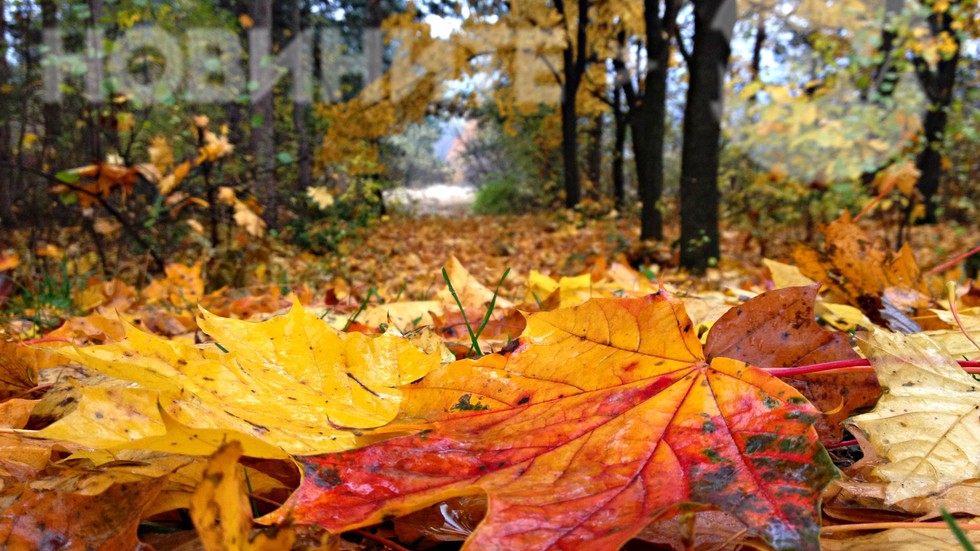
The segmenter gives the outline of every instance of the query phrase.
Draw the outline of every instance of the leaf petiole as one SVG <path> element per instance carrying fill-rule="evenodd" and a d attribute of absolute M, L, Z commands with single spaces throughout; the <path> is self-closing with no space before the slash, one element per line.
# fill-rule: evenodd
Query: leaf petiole
<path fill-rule="evenodd" d="M 777 377 L 789 377 L 813 373 L 831 372 L 832 371 L 841 372 L 845 371 L 850 372 L 856 372 L 873 371 L 869 360 L 859 358 L 859 359 L 835 361 L 803 366 L 784 368 L 763 368 L 768 373 Z M 958 361 L 956 362 L 968 373 L 980 373 L 980 361 Z"/>

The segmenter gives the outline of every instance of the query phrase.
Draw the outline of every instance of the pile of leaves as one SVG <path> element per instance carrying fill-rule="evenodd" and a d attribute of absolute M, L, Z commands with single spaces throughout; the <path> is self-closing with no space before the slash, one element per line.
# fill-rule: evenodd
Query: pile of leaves
<path fill-rule="evenodd" d="M 13 548 L 56 547 L 134 549 L 145 543 L 161 550 L 197 544 L 210 549 L 425 549 L 458 541 L 473 549 L 618 548 L 633 539 L 674 548 L 879 549 L 888 545 L 952 548 L 964 528 L 976 542 L 980 504 L 980 362 L 980 296 L 973 282 L 933 289 L 907 248 L 895 254 L 845 217 L 824 228 L 825 241 L 819 248 L 797 247 L 792 264 L 768 261 L 762 274 L 737 287 L 699 292 L 601 257 L 576 276 L 534 271 L 474 275 L 454 256 L 444 264 L 435 295 L 377 301 L 377 289 L 357 300 L 342 281 L 318 289 L 269 287 L 261 294 L 205 293 L 199 268 L 174 265 L 140 297 L 117 281 L 91 290 L 97 308 L 44 335 L 8 326 L 11 339 L 0 344 L 0 540 Z"/>

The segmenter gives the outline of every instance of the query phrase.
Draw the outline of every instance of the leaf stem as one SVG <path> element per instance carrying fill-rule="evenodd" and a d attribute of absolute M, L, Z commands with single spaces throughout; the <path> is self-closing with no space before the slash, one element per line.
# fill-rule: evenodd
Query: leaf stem
<path fill-rule="evenodd" d="M 953 316 L 957 326 L 969 342 L 980 350 L 980 346 L 967 330 L 959 316 L 955 302 L 956 302 L 956 298 L 955 294 L 956 286 L 954 282 L 951 281 L 946 283 L 947 301 L 948 299 L 950 311 Z M 971 359 L 980 359 L 980 356 Z"/>
<path fill-rule="evenodd" d="M 784 368 L 764 368 L 767 373 L 779 377 L 789 377 L 813 373 L 832 372 L 867 372 L 873 370 L 868 359 L 859 359 L 835 361 L 803 366 Z M 980 361 L 975 361 L 957 360 L 957 362 L 967 373 L 976 374 L 980 373 Z"/>
<path fill-rule="evenodd" d="M 897 180 L 895 180 L 885 186 L 877 196 L 860 211 L 853 219 L 856 224 L 865 214 L 871 210 L 895 187 Z"/>
<path fill-rule="evenodd" d="M 362 529 L 355 529 L 354 532 L 367 539 L 371 540 L 384 546 L 393 551 L 410 551 L 409 549 L 391 541 L 378 535 L 374 534 Z"/>
<path fill-rule="evenodd" d="M 971 250 L 957 256 L 952 259 L 934 267 L 924 273 L 923 275 L 927 276 L 939 273 L 955 265 L 969 257 L 980 252 L 980 245 Z"/>

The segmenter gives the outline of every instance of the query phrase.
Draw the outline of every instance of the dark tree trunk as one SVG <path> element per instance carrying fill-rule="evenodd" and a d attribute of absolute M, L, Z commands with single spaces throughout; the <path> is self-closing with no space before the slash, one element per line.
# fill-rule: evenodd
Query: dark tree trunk
<path fill-rule="evenodd" d="M 565 207 L 574 208 L 581 200 L 581 189 L 578 163 L 577 128 L 577 110 L 574 98 L 575 93 L 567 83 L 568 76 L 566 71 L 566 82 L 563 92 L 563 96 L 571 95 L 573 99 L 569 100 L 562 99 L 561 109 L 562 149 L 565 201 Z M 577 91 L 577 85 L 573 87 Z"/>
<path fill-rule="evenodd" d="M 730 38 L 735 18 L 735 2 L 731 0 L 696 0 L 694 5 L 695 29 L 691 59 L 690 78 L 684 114 L 681 186 L 681 242 L 680 265 L 694 273 L 702 273 L 720 258 L 719 229 L 719 202 L 718 179 L 721 120 L 723 105 L 723 85 L 730 54 Z"/>
<path fill-rule="evenodd" d="M 101 100 L 89 101 L 87 105 L 87 122 L 85 132 L 86 150 L 95 163 L 102 163 L 105 158 L 102 141 L 100 116 L 103 102 Z M 95 29 L 101 25 L 103 6 L 103 0 L 88 0 L 89 18 L 87 22 L 88 28 Z M 99 67 L 101 67 L 102 60 L 98 59 Z"/>
<path fill-rule="evenodd" d="M 947 111 L 952 102 L 956 76 L 956 70 L 962 46 L 958 38 L 957 31 L 952 28 L 953 19 L 948 11 L 943 13 L 932 13 L 929 18 L 929 24 L 933 37 L 947 32 L 956 43 L 956 49 L 953 55 L 939 61 L 935 70 L 931 70 L 925 60 L 921 58 L 915 60 L 916 69 L 919 80 L 929 101 L 929 107 L 924 117 L 923 128 L 926 143 L 917 160 L 917 167 L 920 172 L 918 190 L 922 194 L 925 206 L 925 215 L 921 223 L 932 224 L 938 222 L 938 205 L 935 198 L 938 193 L 942 175 L 941 148 L 945 133 L 948 115 Z M 957 6 L 960 2 L 953 2 L 951 8 Z"/>
<path fill-rule="evenodd" d="M 578 159 L 577 127 L 578 121 L 576 98 L 587 63 L 587 32 L 589 0 L 578 0 L 578 9 L 576 43 L 568 45 L 563 51 L 563 76 L 561 106 L 563 171 L 564 175 L 565 202 L 566 208 L 573 208 L 581 201 L 581 186 Z M 564 0 L 555 0 L 555 7 L 563 17 L 567 17 Z"/>
<path fill-rule="evenodd" d="M 614 132 L 615 138 L 612 165 L 612 172 L 611 179 L 613 183 L 613 192 L 616 208 L 621 210 L 626 206 L 625 189 L 625 176 L 624 167 L 627 124 L 626 115 L 623 111 L 623 93 L 621 88 L 617 87 L 614 91 L 614 103 L 613 107 L 615 128 Z"/>
<path fill-rule="evenodd" d="M 872 75 L 873 79 L 872 84 L 864 94 L 864 100 L 874 94 L 874 101 L 881 103 L 892 96 L 899 79 L 899 75 L 895 61 L 896 41 L 898 37 L 897 23 L 896 19 L 900 16 L 904 5 L 904 0 L 886 0 L 884 18 L 881 34 L 881 43 L 879 47 L 881 62 L 876 66 Z"/>
<path fill-rule="evenodd" d="M 924 117 L 923 130 L 928 142 L 918 156 L 916 166 L 920 173 L 918 184 L 918 190 L 922 195 L 925 207 L 925 215 L 921 222 L 927 224 L 934 224 L 938 222 L 938 206 L 934 198 L 939 190 L 940 181 L 943 172 L 942 165 L 942 155 L 940 150 L 947 122 L 947 106 L 931 106 Z"/>
<path fill-rule="evenodd" d="M 767 34 L 765 22 L 765 13 L 760 13 L 758 18 L 755 37 L 753 45 L 753 51 L 750 68 L 753 80 L 758 80 L 761 69 L 761 58 L 764 45 L 767 38 Z"/>
<path fill-rule="evenodd" d="M 592 125 L 589 132 L 589 147 L 587 157 L 587 175 L 593 187 L 593 189 L 597 191 L 601 189 L 601 181 L 603 152 L 602 143 L 605 124 L 604 115 L 600 113 L 593 118 Z"/>
<path fill-rule="evenodd" d="M 312 155 L 309 135 L 306 122 L 307 110 L 307 105 L 301 102 L 293 102 L 293 122 L 297 137 L 297 168 L 298 174 L 297 189 L 302 192 L 312 185 Z M 302 28 L 302 13 L 300 0 L 291 0 L 291 20 L 290 25 L 293 38 L 297 39 L 301 36 Z M 300 86 L 298 79 L 294 79 L 293 86 Z"/>
<path fill-rule="evenodd" d="M 11 167 L 13 163 L 12 152 L 12 138 L 11 127 L 9 123 L 12 110 L 13 95 L 2 95 L 0 100 L 0 221 L 4 227 L 14 226 L 13 207 L 14 192 L 13 171 Z M 6 8 L 4 0 L 0 0 L 0 82 L 7 83 L 11 81 L 7 59 L 8 53 L 6 15 Z"/>
<path fill-rule="evenodd" d="M 663 212 L 661 203 L 664 179 L 663 159 L 664 137 L 666 129 L 666 94 L 670 39 L 670 32 L 675 24 L 677 3 L 672 0 L 667 1 L 661 18 L 659 0 L 644 0 L 644 15 L 646 27 L 647 72 L 644 78 L 644 93 L 640 93 L 627 78 L 623 86 L 629 109 L 629 122 L 633 145 L 637 176 L 637 185 L 642 205 L 641 216 L 641 240 L 663 239 Z M 626 72 L 626 61 L 619 57 L 614 62 L 618 73 Z M 620 43 L 625 48 L 625 37 L 620 35 Z"/>
<path fill-rule="evenodd" d="M 54 161 L 56 149 L 55 141 L 61 137 L 61 114 L 62 108 L 59 104 L 45 102 L 42 107 L 42 112 L 44 128 L 44 156 L 47 161 Z M 57 13 L 58 3 L 54 0 L 41 0 L 40 4 L 42 16 L 42 25 L 44 29 L 52 29 L 57 27 Z"/>
<path fill-rule="evenodd" d="M 252 130 L 250 137 L 250 150 L 254 159 L 255 173 L 254 193 L 260 200 L 263 207 L 263 218 L 269 228 L 275 230 L 278 226 L 278 207 L 279 199 L 275 176 L 274 107 L 274 92 L 270 90 L 265 94 L 252 100 L 252 117 L 262 119 Z M 272 0 L 249 0 L 249 13 L 254 22 L 255 28 L 269 31 L 270 41 L 268 52 L 250 52 L 251 63 L 255 64 L 261 62 L 254 57 L 271 55 Z"/>
<path fill-rule="evenodd" d="M 243 142 L 244 138 L 244 134 L 242 126 L 244 114 L 243 104 L 239 99 L 226 103 L 227 113 L 227 121 L 229 129 L 229 139 L 230 143 L 240 146 Z M 246 13 L 248 9 L 241 0 L 223 0 L 217 3 L 222 8 L 234 14 L 236 18 Z M 241 43 L 248 44 L 247 30 L 239 26 L 238 35 Z"/>

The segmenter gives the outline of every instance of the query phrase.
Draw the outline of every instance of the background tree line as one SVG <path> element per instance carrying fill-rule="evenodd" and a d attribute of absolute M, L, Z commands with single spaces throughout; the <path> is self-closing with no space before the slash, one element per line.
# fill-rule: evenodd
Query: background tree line
<path fill-rule="evenodd" d="M 842 1 L 829 7 L 803 1 L 663 0 L 468 0 L 218 1 L 91 0 L 82 2 L 0 0 L 0 222 L 7 228 L 41 226 L 49 219 L 80 227 L 96 241 L 113 234 L 97 221 L 112 213 L 133 247 L 160 255 L 197 229 L 186 221 L 196 212 L 208 222 L 198 241 L 213 248 L 231 245 L 221 228 L 237 223 L 272 229 L 305 245 L 329 246 L 330 230 L 310 230 L 310 216 L 323 216 L 328 202 L 307 191 L 322 187 L 341 200 L 328 208 L 337 226 L 371 214 L 383 187 L 449 177 L 447 165 L 431 157 L 432 145 L 451 118 L 477 123 L 457 154 L 469 182 L 483 187 L 483 209 L 552 208 L 638 210 L 642 239 L 663 239 L 665 225 L 679 219 L 679 263 L 699 273 L 720 259 L 719 217 L 725 215 L 763 229 L 767 222 L 814 224 L 824 207 L 854 206 L 894 189 L 893 213 L 900 225 L 956 217 L 976 220 L 977 108 L 977 4 L 966 0 Z M 338 52 L 367 63 L 339 71 L 339 90 L 325 90 L 323 70 L 337 70 L 322 48 L 315 48 L 312 81 L 319 103 L 297 101 L 290 75 L 264 93 L 251 82 L 219 101 L 196 104 L 185 87 L 143 102 L 117 87 L 110 75 L 92 75 L 81 54 L 93 49 L 85 29 L 102 28 L 106 49 L 133 30 L 155 26 L 176 36 L 191 28 L 222 29 L 242 43 L 239 59 L 217 50 L 198 59 L 213 77 L 210 84 L 226 84 L 221 69 L 234 63 L 262 71 L 306 30 L 333 30 L 341 39 Z M 51 62 L 43 30 L 61 29 L 65 51 L 78 53 L 56 103 L 45 98 L 43 81 Z M 166 71 L 165 55 L 149 47 L 126 59 L 129 75 L 153 83 Z M 258 44 L 248 37 L 256 29 L 268 30 L 270 41 Z M 545 99 L 526 94 L 527 78 Z M 437 21 L 447 37 L 433 37 L 431 24 Z M 95 78 L 97 98 L 85 93 Z"/>

